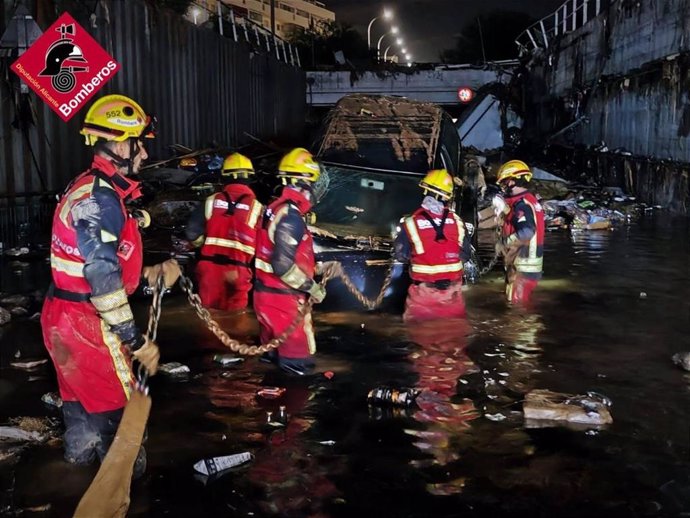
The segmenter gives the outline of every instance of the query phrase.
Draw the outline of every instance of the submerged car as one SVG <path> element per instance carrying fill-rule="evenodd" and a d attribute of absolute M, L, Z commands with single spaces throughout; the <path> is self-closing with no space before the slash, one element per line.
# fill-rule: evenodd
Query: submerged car
<path fill-rule="evenodd" d="M 419 182 L 430 169 L 445 168 L 458 180 L 453 205 L 472 233 L 476 223 L 476 191 L 471 180 L 464 177 L 462 169 L 461 142 L 450 116 L 438 105 L 395 97 L 362 95 L 350 95 L 340 100 L 327 118 L 315 150 L 317 159 L 321 164 L 325 179 L 324 193 L 314 210 L 317 217 L 314 229 L 315 250 L 318 261 L 339 261 L 358 289 L 370 298 L 377 297 L 390 266 L 393 243 L 401 217 L 417 209 L 423 197 Z M 393 271 L 393 280 L 382 305 L 382 310 L 401 311 L 409 281 L 405 268 L 399 264 Z M 331 281 L 324 305 L 355 306 L 359 304 L 340 281 Z"/>

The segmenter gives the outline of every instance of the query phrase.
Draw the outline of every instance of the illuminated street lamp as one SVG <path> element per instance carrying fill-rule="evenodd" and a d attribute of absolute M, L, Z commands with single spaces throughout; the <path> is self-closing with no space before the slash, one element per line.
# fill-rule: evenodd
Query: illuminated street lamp
<path fill-rule="evenodd" d="M 368 44 L 368 48 L 371 48 L 371 28 L 374 22 L 381 17 L 386 20 L 391 20 L 393 17 L 393 13 L 390 9 L 384 8 L 381 16 L 374 17 L 370 22 L 368 26 L 367 34 Z"/>
<path fill-rule="evenodd" d="M 200 9 L 198 7 L 194 7 L 191 9 L 191 13 L 193 17 L 194 24 L 197 25 L 198 21 L 198 18 L 201 13 Z"/>
<path fill-rule="evenodd" d="M 402 38 L 397 38 L 396 40 L 396 44 L 400 46 L 403 45 L 404 42 Z"/>
<path fill-rule="evenodd" d="M 377 59 L 380 60 L 381 54 L 380 49 L 382 40 L 388 35 L 395 35 L 399 33 L 399 30 L 397 26 L 393 26 L 390 31 L 383 34 L 379 39 L 377 45 Z"/>
<path fill-rule="evenodd" d="M 407 52 L 406 48 L 402 48 L 401 51 L 404 56 L 405 54 L 406 56 Z"/>

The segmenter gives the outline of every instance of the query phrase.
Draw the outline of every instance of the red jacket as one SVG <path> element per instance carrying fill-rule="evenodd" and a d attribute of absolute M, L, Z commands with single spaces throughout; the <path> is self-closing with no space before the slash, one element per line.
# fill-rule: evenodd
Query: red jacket
<path fill-rule="evenodd" d="M 507 244 L 525 240 L 524 236 L 528 236 L 529 243 L 520 247 L 518 254 L 513 264 L 518 272 L 533 274 L 541 274 L 543 267 L 543 251 L 545 228 L 543 208 L 535 196 L 528 191 L 505 199 L 510 211 L 505 218 L 502 233 Z"/>
<path fill-rule="evenodd" d="M 274 253 L 276 246 L 274 238 L 275 233 L 282 220 L 290 215 L 294 216 L 296 211 L 302 217 L 311 209 L 311 203 L 304 195 L 293 189 L 285 187 L 279 198 L 269 205 L 265 213 L 262 226 L 258 233 L 257 240 L 256 265 L 256 278 L 265 288 L 295 293 L 301 293 L 284 283 L 274 271 L 276 264 L 280 259 L 280 253 Z M 315 270 L 315 260 L 312 234 L 304 224 L 304 229 L 300 236 L 296 236 L 299 240 L 292 261 L 309 279 L 313 279 Z"/>
<path fill-rule="evenodd" d="M 262 209 L 262 205 L 257 201 L 254 193 L 248 186 L 240 184 L 229 184 L 220 192 L 208 197 L 205 203 L 205 211 L 206 227 L 204 244 L 201 249 L 201 259 L 214 260 L 221 263 L 224 258 L 232 262 L 248 266 L 255 254 L 256 241 L 258 226 Z"/>
<path fill-rule="evenodd" d="M 74 293 L 89 294 L 96 291 L 85 278 L 84 269 L 86 261 L 79 249 L 77 231 L 74 225 L 73 216 L 81 211 L 88 211 L 95 207 L 87 203 L 78 204 L 93 196 L 94 191 L 98 189 L 112 189 L 117 193 L 119 200 L 119 217 L 125 220 L 119 236 L 111 236 L 103 231 L 97 238 L 105 242 L 117 242 L 117 258 L 121 272 L 121 282 L 127 294 L 134 292 L 138 286 L 141 274 L 143 258 L 142 244 L 136 220 L 129 215 L 123 202 L 126 198 L 139 196 L 138 183 L 118 175 L 115 168 L 111 162 L 101 157 L 95 157 L 91 169 L 76 178 L 60 199 L 55 211 L 53 221 L 50 258 L 52 279 L 56 288 Z M 102 220 L 106 218 L 108 214 L 99 214 Z M 103 287 L 106 292 L 111 287 Z"/>
<path fill-rule="evenodd" d="M 410 276 L 414 281 L 423 282 L 433 282 L 445 280 L 455 281 L 462 278 L 463 272 L 462 249 L 465 238 L 465 227 L 460 218 L 451 210 L 444 211 L 444 219 L 437 215 L 433 216 L 424 208 L 420 208 L 410 216 L 403 218 L 402 227 L 411 244 L 410 269 Z"/>

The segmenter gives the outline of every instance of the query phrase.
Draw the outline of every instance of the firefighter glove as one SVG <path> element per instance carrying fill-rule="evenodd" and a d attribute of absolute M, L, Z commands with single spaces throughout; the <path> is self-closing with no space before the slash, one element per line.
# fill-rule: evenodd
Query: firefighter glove
<path fill-rule="evenodd" d="M 164 279 L 165 288 L 170 288 L 176 283 L 182 272 L 178 262 L 174 259 L 170 259 L 162 263 L 148 267 L 144 267 L 143 271 L 143 275 L 146 279 L 150 287 L 154 287 L 156 285 L 158 277 L 162 275 Z"/>
<path fill-rule="evenodd" d="M 317 304 L 322 302 L 326 296 L 326 291 L 324 287 L 317 283 L 314 283 L 310 289 L 308 293 L 310 294 L 312 300 Z"/>
<path fill-rule="evenodd" d="M 154 375 L 157 371 L 160 354 L 158 346 L 148 338 L 144 338 L 144 344 L 133 352 L 132 355 L 147 371 L 150 376 Z"/>

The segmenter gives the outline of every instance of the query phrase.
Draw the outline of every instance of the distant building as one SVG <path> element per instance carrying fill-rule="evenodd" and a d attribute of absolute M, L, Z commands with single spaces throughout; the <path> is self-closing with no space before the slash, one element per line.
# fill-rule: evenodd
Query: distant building
<path fill-rule="evenodd" d="M 275 0 L 275 13 L 276 35 L 283 38 L 290 36 L 293 31 L 298 28 L 308 28 L 323 21 L 335 21 L 335 13 L 327 9 L 324 3 L 314 0 Z M 269 30 L 271 29 L 271 0 L 195 0 L 196 8 L 193 4 L 187 14 L 187 18 L 194 23 L 204 23 L 208 18 L 210 13 L 217 13 L 219 1 L 226 8 L 232 8 L 236 16 L 245 17 Z"/>

